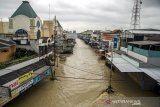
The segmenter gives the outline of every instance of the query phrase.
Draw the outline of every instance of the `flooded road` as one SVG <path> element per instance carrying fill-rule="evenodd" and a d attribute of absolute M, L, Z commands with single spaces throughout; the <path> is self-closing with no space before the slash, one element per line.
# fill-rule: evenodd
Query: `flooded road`
<path fill-rule="evenodd" d="M 78 39 L 77 38 L 77 43 L 74 49 L 74 53 L 72 55 L 68 56 L 65 62 L 60 61 L 57 69 L 56 74 L 58 80 L 52 81 L 49 79 L 47 79 L 38 84 L 37 86 L 33 87 L 17 98 L 12 101 L 8 104 L 7 103 L 6 107 L 105 107 L 105 101 L 108 97 L 112 96 L 131 97 L 142 97 L 157 96 L 154 93 L 146 91 L 142 91 L 139 86 L 129 79 L 126 81 L 117 81 L 119 80 L 117 79 L 122 80 L 123 76 L 122 76 L 118 73 L 113 73 L 113 78 L 117 80 L 113 82 L 113 87 L 115 91 L 115 93 L 111 95 L 109 95 L 103 91 L 108 87 L 109 70 L 105 65 L 105 61 L 99 59 L 98 55 L 96 55 L 96 54 L 93 49 L 92 49 L 82 41 Z"/>

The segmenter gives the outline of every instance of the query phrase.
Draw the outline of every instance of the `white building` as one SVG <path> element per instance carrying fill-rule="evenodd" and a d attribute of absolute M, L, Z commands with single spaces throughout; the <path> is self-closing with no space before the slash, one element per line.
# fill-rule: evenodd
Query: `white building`
<path fill-rule="evenodd" d="M 30 5 L 28 1 L 23 1 L 22 3 L 9 19 L 9 33 L 13 34 L 14 35 L 13 40 L 19 45 L 28 45 L 32 46 L 33 49 L 37 48 L 38 40 L 41 36 L 41 30 L 42 22 L 41 20 L 37 15 L 33 9 Z"/>

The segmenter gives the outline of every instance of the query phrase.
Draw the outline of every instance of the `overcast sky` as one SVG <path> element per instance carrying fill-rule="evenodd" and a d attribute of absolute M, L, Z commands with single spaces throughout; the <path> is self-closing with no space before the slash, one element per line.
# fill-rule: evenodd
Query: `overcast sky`
<path fill-rule="evenodd" d="M 119 28 L 128 29 L 130 28 L 130 24 L 132 12 L 133 4 L 133 0 L 28 0 L 35 11 L 39 17 L 44 20 L 48 20 L 49 18 L 49 2 L 51 7 L 50 9 L 51 11 L 51 18 L 53 18 L 55 14 L 59 20 L 64 29 L 69 30 L 74 30 L 74 29 L 80 32 L 81 31 L 89 29 L 93 29 L 93 30 L 97 29 L 101 30 Z M 160 29 L 160 0 L 143 0 L 142 8 L 141 13 L 141 28 L 155 28 Z M 10 17 L 22 2 L 22 0 L 0 0 L 0 18 L 3 18 L 4 21 L 7 21 L 8 17 Z"/>

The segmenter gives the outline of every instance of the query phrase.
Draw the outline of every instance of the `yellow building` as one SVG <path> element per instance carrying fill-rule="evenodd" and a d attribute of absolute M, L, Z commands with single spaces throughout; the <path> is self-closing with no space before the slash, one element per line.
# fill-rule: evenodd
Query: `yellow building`
<path fill-rule="evenodd" d="M 7 40 L 3 39 L 0 39 L 0 63 L 3 62 L 4 62 L 8 61 L 12 59 L 12 55 L 16 52 L 16 44 L 12 41 Z"/>
<path fill-rule="evenodd" d="M 9 22 L 2 22 L 1 20 L 0 25 L 0 33 L 2 34 L 3 33 L 7 34 L 9 29 Z"/>
<path fill-rule="evenodd" d="M 55 19 L 53 20 L 45 20 L 43 21 L 42 30 L 42 37 L 46 37 L 53 38 L 55 34 L 58 36 L 60 35 L 61 37 L 63 34 L 63 29 L 61 25 L 57 19 L 56 21 L 56 25 L 55 23 Z"/>
<path fill-rule="evenodd" d="M 47 37 L 52 38 L 54 36 L 52 36 L 54 32 L 53 33 L 53 29 L 54 25 L 53 27 L 53 21 L 51 20 L 45 20 L 43 21 L 42 30 L 42 37 Z"/>

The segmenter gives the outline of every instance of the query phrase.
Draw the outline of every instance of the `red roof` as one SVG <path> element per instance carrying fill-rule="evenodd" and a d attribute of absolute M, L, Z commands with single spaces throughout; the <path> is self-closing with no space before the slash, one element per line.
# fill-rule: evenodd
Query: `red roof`
<path fill-rule="evenodd" d="M 102 39 L 107 40 L 112 40 L 113 38 L 113 36 L 101 36 Z"/>

